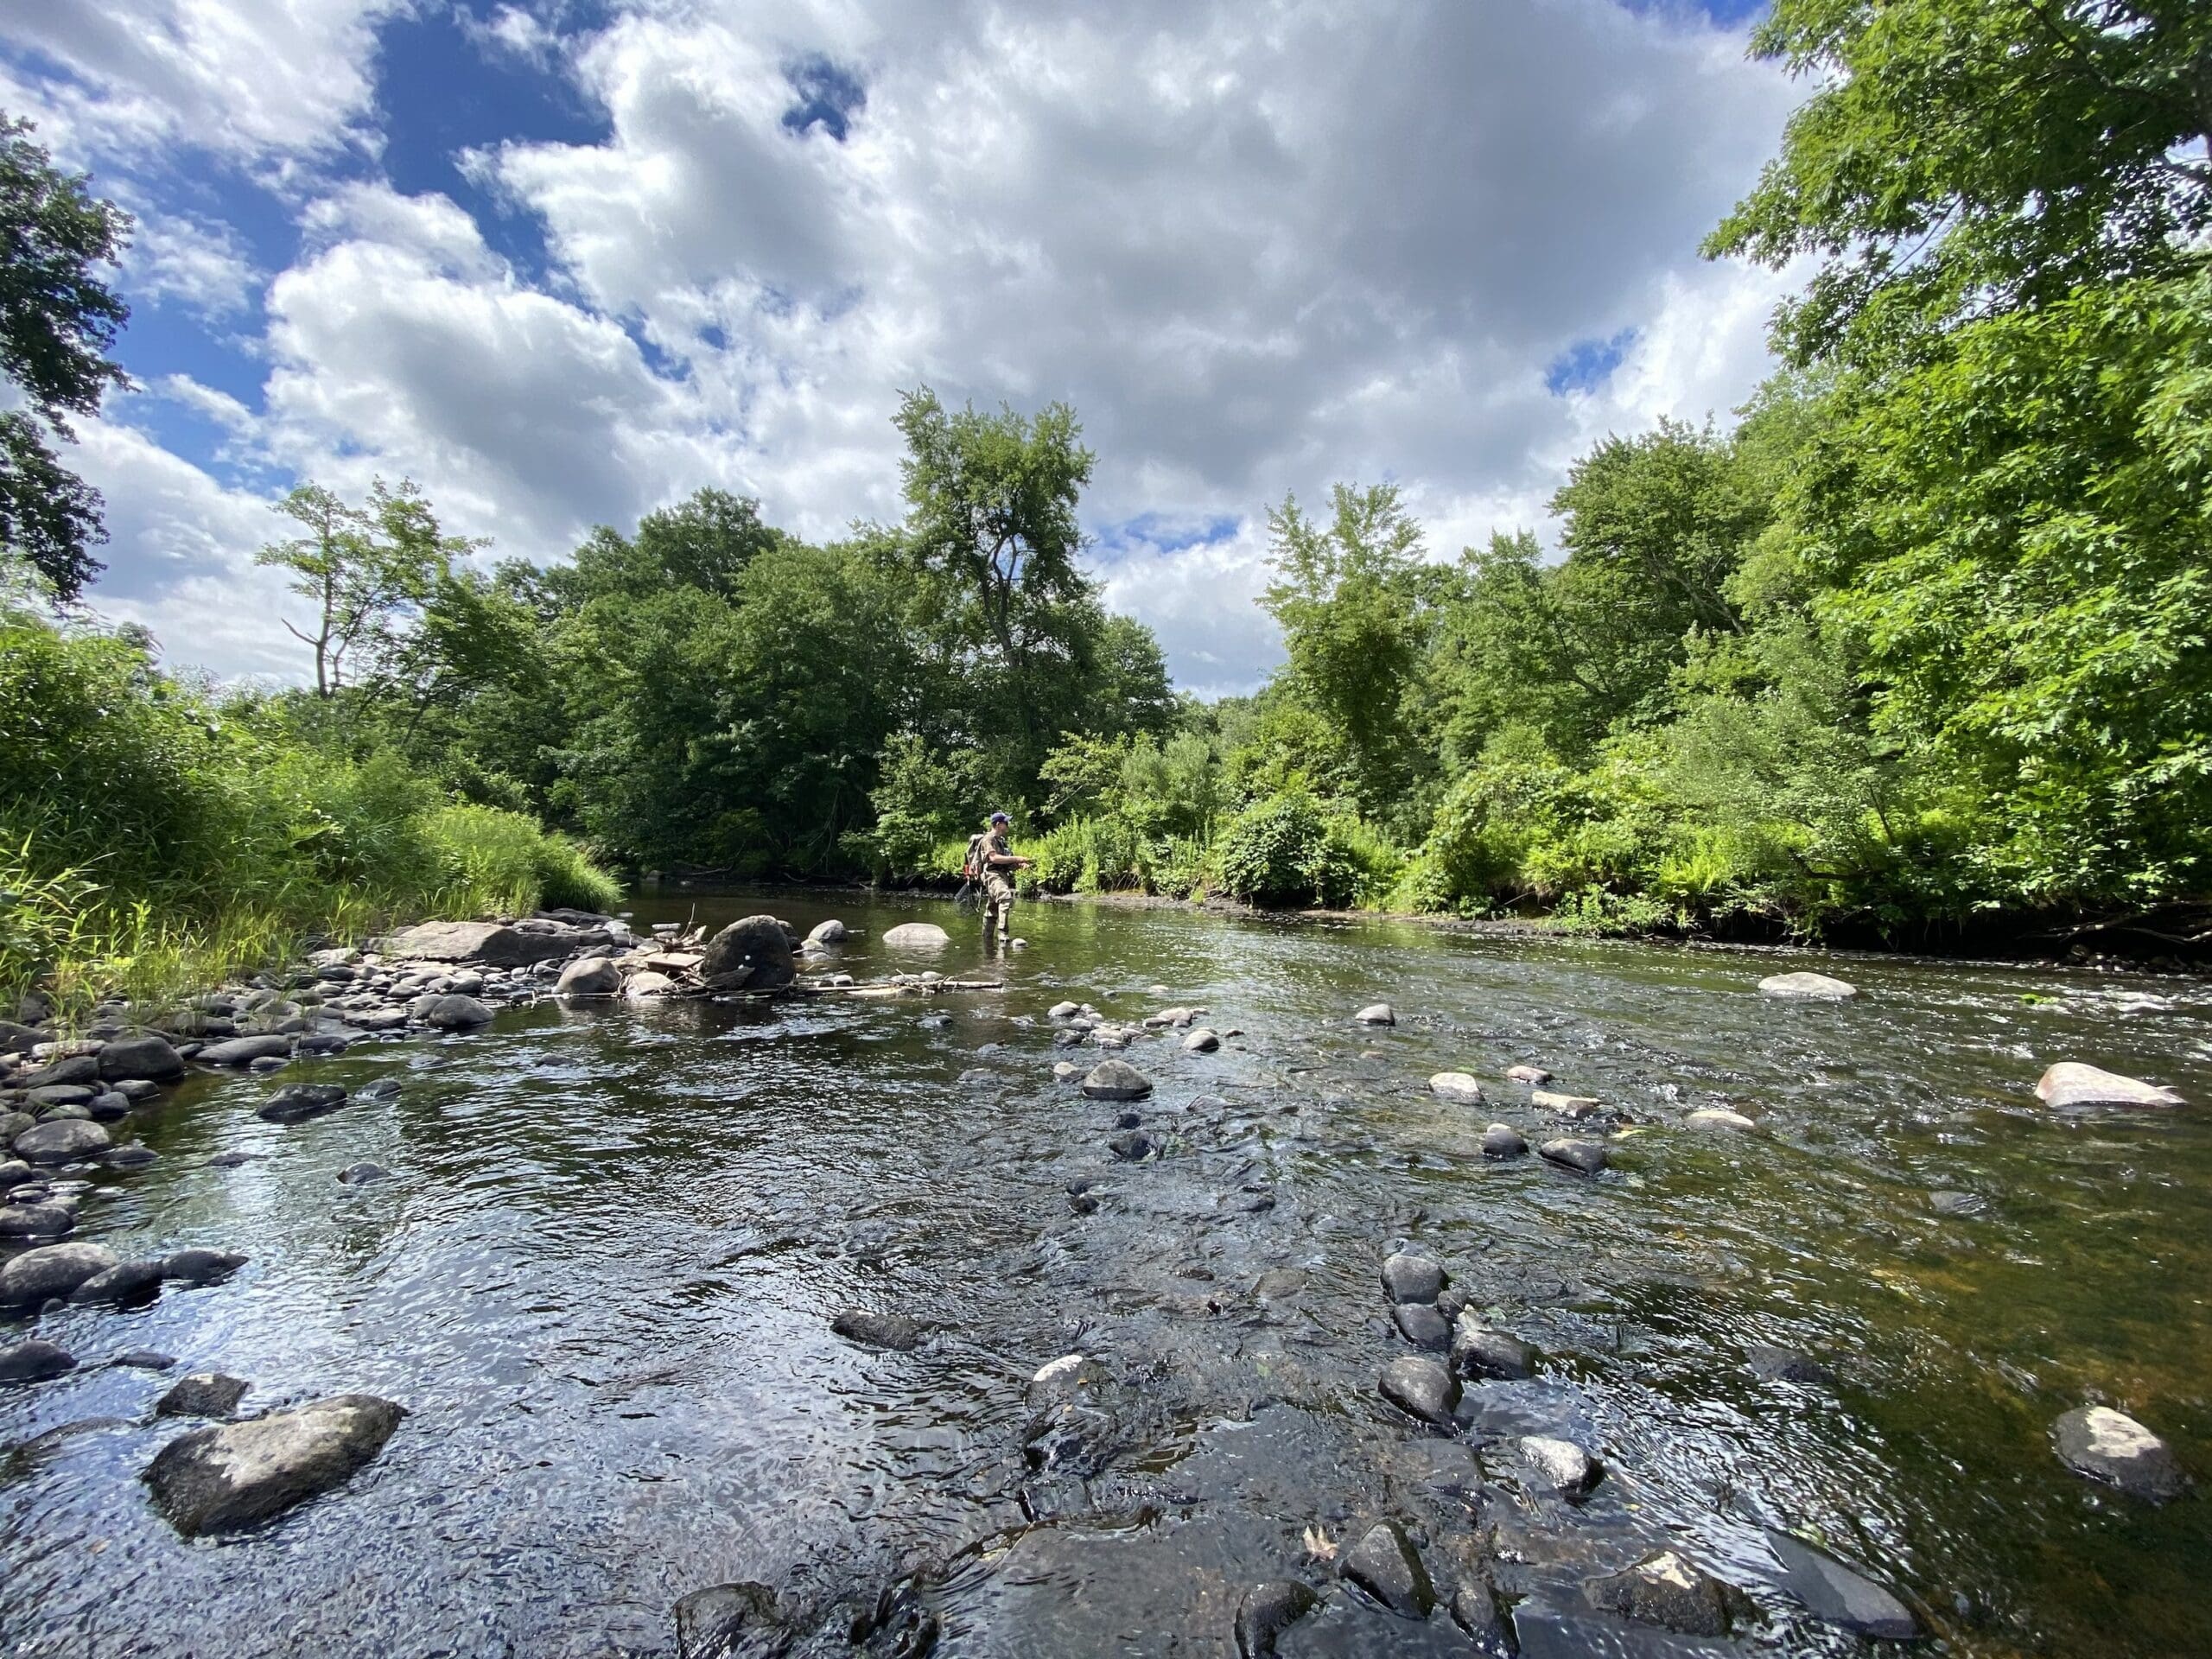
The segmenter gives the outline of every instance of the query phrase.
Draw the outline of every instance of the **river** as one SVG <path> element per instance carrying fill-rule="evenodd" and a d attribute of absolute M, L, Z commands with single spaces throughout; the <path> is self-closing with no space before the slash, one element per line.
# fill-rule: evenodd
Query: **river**
<path fill-rule="evenodd" d="M 109 1368 L 0 1395 L 0 1637 L 15 1655 L 515 1655 L 545 1659 L 672 1654 L 671 1605 L 690 1591 L 736 1580 L 834 1595 L 911 1578 L 951 1656 L 1230 1654 L 1236 1599 L 1255 1580 L 1309 1578 L 1379 1516 L 1402 1520 L 1437 1564 L 1459 1538 L 1487 1537 L 1529 1653 L 1863 1652 L 1783 1593 L 1764 1528 L 1795 1529 L 1896 1590 L 1954 1655 L 2159 1656 L 2212 1651 L 2212 1505 L 2202 1492 L 2152 1508 L 2076 1478 L 2051 1452 L 2051 1420 L 2090 1398 L 2128 1409 L 2212 1478 L 2212 1115 L 2203 1108 L 2054 1116 L 2031 1093 L 2045 1065 L 2074 1058 L 2156 1079 L 2212 1105 L 2212 985 L 2129 976 L 1448 934 L 1398 924 L 1279 925 L 1174 910 L 1026 905 L 1005 988 L 913 1000 L 513 1007 L 477 1035 L 373 1044 L 284 1075 L 404 1086 L 305 1125 L 259 1122 L 268 1080 L 196 1077 L 138 1126 L 157 1163 L 96 1177 L 78 1231 L 127 1255 L 206 1243 L 251 1255 L 238 1277 L 130 1311 L 69 1309 L 38 1329 L 83 1357 L 149 1347 L 252 1381 L 246 1409 L 353 1389 L 396 1399 L 411 1413 L 381 1457 L 342 1488 L 227 1541 L 183 1543 L 149 1507 L 138 1472 L 179 1425 L 148 1414 L 169 1378 Z M 1534 1379 L 1470 1384 L 1464 1428 L 1491 1477 L 1470 1498 L 1436 1488 L 1421 1430 L 1376 1395 L 1377 1372 L 1403 1352 L 1376 1272 L 1397 1247 L 1437 1257 L 1476 1305 L 1543 1353 Z M 912 968 L 993 971 L 968 917 L 941 903 L 782 892 L 640 897 L 636 923 L 772 911 L 804 928 L 833 913 L 864 931 L 834 964 L 864 978 Z M 1209 1055 L 1155 1036 L 1125 1052 L 1157 1087 L 1135 1110 L 1159 1155 L 1128 1163 L 1108 1148 L 1122 1110 L 1053 1079 L 1052 1007 L 1070 998 L 1119 1020 L 1181 1003 L 1241 1033 Z M 1700 1644 L 1589 1615 L 1577 1586 L 1666 1546 L 1749 1597 L 1732 1642 Z M 1090 1482 L 1036 1477 L 1023 1459 L 1027 1379 L 1072 1351 L 1101 1357 L 1121 1384 L 1112 1461 Z M 1561 1133 L 1503 1073 L 1525 1062 L 1624 1113 L 1603 1177 L 1479 1155 L 1487 1122 Z M 1451 1620 L 1404 1621 L 1342 1592 L 1281 1637 L 1282 1655 L 1466 1653 Z M 1599 1455 L 1605 1477 L 1579 1506 L 1524 1493 L 1491 1450 L 1532 1432 L 1567 1436 Z M 830 1320 L 851 1307 L 911 1315 L 929 1334 L 911 1353 L 848 1343 Z M 1755 994 L 1762 975 L 1808 965 L 1850 977 L 1857 1001 L 1789 1004 Z M 896 956 L 873 936 L 911 918 L 954 929 L 940 957 Z M 1810 1356 L 1826 1380 L 1769 1381 L 1745 1361 L 1758 1344 Z M 1685 1128 L 1688 1111 L 1720 1104 L 1758 1118 L 1756 1135 Z M 1446 1103 L 1425 1081 L 1446 1069 L 1476 1074 L 1487 1104 Z M 357 1190 L 333 1176 L 364 1159 L 393 1175 Z M 1395 1028 L 1352 1023 L 1376 999 L 1395 1007 Z"/>

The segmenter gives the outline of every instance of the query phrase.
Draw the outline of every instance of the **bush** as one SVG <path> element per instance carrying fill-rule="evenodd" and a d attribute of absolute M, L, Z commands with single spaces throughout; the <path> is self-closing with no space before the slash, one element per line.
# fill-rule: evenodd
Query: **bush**
<path fill-rule="evenodd" d="M 1230 823 L 1215 845 L 1215 863 L 1223 889 L 1236 898 L 1262 906 L 1346 904 L 1356 895 L 1363 876 L 1361 851 L 1311 796 L 1301 791 L 1271 796 L 1248 807 Z"/>

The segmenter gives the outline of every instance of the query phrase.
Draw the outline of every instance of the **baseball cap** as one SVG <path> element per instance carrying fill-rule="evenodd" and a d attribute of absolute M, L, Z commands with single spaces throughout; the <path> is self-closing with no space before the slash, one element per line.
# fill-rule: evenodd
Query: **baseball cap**
<path fill-rule="evenodd" d="M 993 823 L 1010 823 L 1009 816 L 1003 810 L 992 812 L 989 821 Z"/>

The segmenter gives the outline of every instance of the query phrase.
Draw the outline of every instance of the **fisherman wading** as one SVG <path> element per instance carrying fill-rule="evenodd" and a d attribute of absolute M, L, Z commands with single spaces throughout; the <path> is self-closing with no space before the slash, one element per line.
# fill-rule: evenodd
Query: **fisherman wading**
<path fill-rule="evenodd" d="M 995 934 L 1001 943 L 1010 938 L 1012 910 L 1015 900 L 1013 873 L 1029 867 L 1033 861 L 1012 853 L 1008 834 L 1010 819 L 1004 811 L 993 812 L 987 830 L 971 838 L 964 875 L 981 884 L 985 898 L 984 931 L 987 939 Z"/>

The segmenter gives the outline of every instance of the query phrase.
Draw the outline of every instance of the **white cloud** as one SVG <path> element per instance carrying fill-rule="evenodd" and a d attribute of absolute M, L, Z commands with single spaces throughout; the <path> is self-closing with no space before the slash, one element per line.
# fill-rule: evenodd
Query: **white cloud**
<path fill-rule="evenodd" d="M 232 228 L 186 217 L 140 212 L 124 263 L 121 289 L 126 299 L 173 300 L 212 320 L 223 320 L 243 311 L 249 303 L 259 274 Z"/>
<path fill-rule="evenodd" d="M 1014 6 L 986 0 L 638 0 L 580 35 L 558 5 L 506 6 L 472 29 L 480 47 L 570 78 L 610 124 L 604 143 L 493 143 L 466 158 L 468 177 L 542 226 L 554 274 L 535 283 L 501 256 L 455 201 L 370 184 L 315 184 L 312 158 L 339 143 L 369 148 L 372 0 L 306 9 L 272 0 L 130 0 L 104 16 L 2 26 L 70 64 L 82 85 L 41 84 L 71 142 L 120 146 L 188 136 L 264 162 L 287 156 L 307 238 L 299 260 L 268 283 L 264 407 L 226 425 L 239 451 L 350 489 L 376 472 L 415 476 L 456 529 L 496 537 L 500 552 L 556 556 L 593 521 L 619 522 L 707 482 L 759 493 L 771 518 L 814 537 L 898 510 L 896 396 L 925 380 L 954 400 L 1074 403 L 1101 460 L 1085 515 L 1097 527 L 1148 514 L 1236 523 L 1220 540 L 1102 563 L 1110 598 L 1156 626 L 1183 681 L 1222 690 L 1248 685 L 1276 653 L 1272 625 L 1248 602 L 1264 582 L 1264 506 L 1291 489 L 1318 499 L 1333 480 L 1399 479 L 1442 558 L 1497 529 L 1537 525 L 1570 458 L 1602 434 L 1739 404 L 1761 375 L 1771 276 L 1698 264 L 1694 246 L 1771 150 L 1794 91 L 1769 68 L 1743 62 L 1739 36 L 1593 0 L 1445 8 L 1405 0 Z M 865 88 L 845 139 L 788 126 L 794 67 L 828 58 Z M 1586 394 L 1552 397 L 1543 368 L 1570 344 L 1636 330 L 1611 378 Z M 239 29 L 272 16 L 265 74 L 240 55 Z M 314 95 L 283 93 L 314 65 Z"/>

